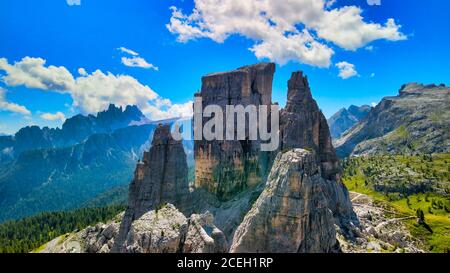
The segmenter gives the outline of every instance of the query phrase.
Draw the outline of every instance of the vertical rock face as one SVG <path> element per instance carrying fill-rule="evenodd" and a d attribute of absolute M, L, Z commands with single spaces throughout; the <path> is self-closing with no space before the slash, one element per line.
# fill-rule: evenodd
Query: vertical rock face
<path fill-rule="evenodd" d="M 337 249 L 333 215 L 329 201 L 329 191 L 330 181 L 326 181 L 322 176 L 320 167 L 317 163 L 315 153 L 300 149 L 296 149 L 283 153 L 279 153 L 275 161 L 264 190 L 235 233 L 230 252 L 236 252 L 295 253 L 299 252 L 306 253 L 331 252 Z"/>
<path fill-rule="evenodd" d="M 322 169 L 322 174 L 325 179 L 334 180 L 339 180 L 341 170 L 339 166 L 339 162 L 332 144 L 329 128 L 326 119 L 318 107 L 316 101 L 313 99 L 307 78 L 302 72 L 294 72 L 288 83 L 288 96 L 286 108 L 282 110 L 280 117 L 280 126 L 282 149 L 301 148 L 315 150 Z"/>
<path fill-rule="evenodd" d="M 128 206 L 121 224 L 119 235 L 113 250 L 118 251 L 125 240 L 133 221 L 139 218 L 144 214 L 164 203 L 171 203 L 181 207 L 183 206 L 189 193 L 188 184 L 188 170 L 185 153 L 181 141 L 176 141 L 171 137 L 169 125 L 159 125 L 155 132 L 153 137 L 152 146 L 149 151 L 144 153 L 143 162 L 139 162 L 136 168 L 134 180 L 130 183 Z"/>
<path fill-rule="evenodd" d="M 209 141 L 205 140 L 195 141 L 194 150 L 194 155 L 196 163 L 195 180 L 195 188 L 202 188 L 214 194 L 221 200 L 228 200 L 245 188 L 254 186 L 262 182 L 269 169 L 268 154 L 260 152 L 260 140 L 253 141 L 248 139 L 248 129 L 245 140 L 217 140 Z M 262 63 L 252 66 L 243 67 L 230 72 L 211 74 L 202 78 L 202 89 L 195 97 L 202 97 L 203 109 L 209 105 L 217 105 L 221 107 L 223 112 L 226 113 L 226 105 L 240 105 L 244 106 L 253 105 L 257 107 L 261 105 L 271 105 L 273 75 L 275 71 L 275 65 L 271 63 Z M 207 123 L 210 118 L 203 118 L 202 124 Z M 245 126 L 248 128 L 248 119 Z M 237 127 L 235 122 L 235 131 Z"/>

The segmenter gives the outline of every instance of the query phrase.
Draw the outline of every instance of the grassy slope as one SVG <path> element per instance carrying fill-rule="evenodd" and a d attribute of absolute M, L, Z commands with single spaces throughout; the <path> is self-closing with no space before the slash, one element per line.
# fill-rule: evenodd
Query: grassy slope
<path fill-rule="evenodd" d="M 345 169 L 343 179 L 349 190 L 366 194 L 380 201 L 388 203 L 392 207 L 401 213 L 414 216 L 419 208 L 425 213 L 425 221 L 431 227 L 432 233 L 423 226 L 417 224 L 415 220 L 408 220 L 405 222 L 409 229 L 412 235 L 421 239 L 425 242 L 425 248 L 433 252 L 447 252 L 450 248 L 450 199 L 448 193 L 450 158 L 449 154 L 443 155 L 435 155 L 431 158 L 425 158 L 422 156 L 383 156 L 358 158 L 347 160 L 344 164 Z M 378 192 L 374 190 L 373 183 L 378 182 L 384 179 L 396 179 L 395 175 L 387 176 L 383 174 L 383 170 L 389 171 L 393 169 L 398 168 L 406 171 L 413 170 L 415 174 L 409 177 L 400 172 L 397 174 L 403 179 L 412 180 L 416 178 L 427 178 L 432 177 L 436 183 L 437 187 L 444 190 L 444 195 L 441 190 L 439 195 L 433 192 L 408 194 L 402 194 L 390 192 Z M 376 172 L 367 170 L 371 170 L 376 169 Z M 389 183 L 389 181 L 384 181 L 384 183 Z"/>

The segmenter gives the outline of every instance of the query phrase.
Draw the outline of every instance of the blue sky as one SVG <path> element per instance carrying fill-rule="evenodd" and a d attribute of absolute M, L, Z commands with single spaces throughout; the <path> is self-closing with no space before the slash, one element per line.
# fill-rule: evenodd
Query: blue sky
<path fill-rule="evenodd" d="M 221 5 L 212 5 L 218 0 L 177 0 L 155 1 L 133 0 L 83 0 L 70 6 L 66 0 L 29 1 L 23 0 L 2 0 L 0 6 L 0 132 L 13 133 L 23 126 L 34 124 L 41 126 L 60 126 L 65 118 L 78 113 L 91 113 L 103 108 L 109 100 L 120 104 L 136 103 L 153 119 L 182 114 L 188 110 L 189 102 L 201 84 L 201 76 L 211 72 L 229 70 L 248 64 L 271 60 L 278 63 L 273 87 L 275 100 L 284 105 L 286 99 L 287 81 L 293 71 L 302 70 L 308 75 L 313 94 L 327 118 L 342 107 L 379 102 L 383 96 L 395 95 L 402 84 L 409 82 L 436 83 L 450 84 L 450 37 L 449 2 L 438 0 L 419 1 L 381 0 L 380 6 L 368 5 L 366 1 L 337 0 L 329 6 L 303 13 L 309 0 L 290 1 L 298 4 L 280 12 L 280 6 L 261 7 L 255 18 L 244 18 L 249 15 L 234 6 L 247 1 L 222 1 Z M 342 8 L 357 7 L 358 14 L 343 13 Z M 390 18 L 395 19 L 393 25 L 385 25 Z M 340 68 L 347 68 L 346 72 L 339 77 Z M 323 11 L 328 13 L 325 19 L 321 17 Z M 361 21 L 351 21 L 361 15 Z M 195 7 L 201 15 L 192 12 Z M 118 50 L 122 47 L 132 51 Z M 307 49 L 300 48 L 303 42 Z M 294 12 L 299 6 L 301 12 Z"/>

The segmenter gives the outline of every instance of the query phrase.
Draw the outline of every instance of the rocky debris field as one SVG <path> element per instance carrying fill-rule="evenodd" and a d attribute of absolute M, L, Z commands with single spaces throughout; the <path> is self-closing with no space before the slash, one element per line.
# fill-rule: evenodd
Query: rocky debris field
<path fill-rule="evenodd" d="M 421 242 L 413 237 L 409 232 L 403 221 L 414 218 L 412 216 L 400 214 L 394 211 L 385 204 L 375 200 L 368 196 L 360 193 L 350 192 L 350 196 L 354 210 L 360 221 L 360 228 L 353 228 L 354 238 L 351 240 L 342 235 L 339 228 L 337 238 L 343 252 L 354 253 L 422 253 L 426 251 L 419 248 Z"/>

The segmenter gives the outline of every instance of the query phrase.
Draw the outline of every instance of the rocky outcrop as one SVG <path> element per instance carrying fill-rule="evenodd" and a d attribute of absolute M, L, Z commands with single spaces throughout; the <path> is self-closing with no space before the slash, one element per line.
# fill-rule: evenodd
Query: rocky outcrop
<path fill-rule="evenodd" d="M 360 107 L 352 105 L 347 109 L 343 108 L 336 113 L 327 121 L 330 128 L 331 138 L 335 139 L 339 138 L 341 135 L 360 121 L 364 119 L 368 115 L 372 108 L 371 106 L 367 105 L 360 106 Z"/>
<path fill-rule="evenodd" d="M 448 129 L 450 125 L 450 88 L 443 85 L 427 85 L 412 83 L 401 87 L 398 96 L 384 98 L 370 113 L 367 118 L 360 122 L 347 132 L 339 139 L 334 142 L 339 156 L 344 157 L 351 155 L 396 154 L 415 154 L 450 153 L 450 135 Z"/>
<path fill-rule="evenodd" d="M 385 253 L 389 252 L 400 253 L 421 253 L 425 252 L 422 248 L 424 245 L 422 241 L 412 236 L 408 229 L 406 222 L 416 218 L 396 211 L 386 203 L 379 200 L 376 201 L 367 195 L 351 192 L 350 195 L 355 212 L 360 220 L 360 227 L 352 230 L 356 237 L 350 240 L 341 234 L 341 230 L 337 229 L 337 238 L 340 244 L 342 251 L 346 253 L 365 253 L 369 252 L 376 253 Z"/>
<path fill-rule="evenodd" d="M 183 246 L 181 250 L 184 253 L 223 253 L 227 252 L 228 248 L 227 241 L 225 236 L 223 232 L 214 225 L 214 217 L 211 213 L 207 212 L 201 215 L 197 214 L 193 214 L 188 220 L 188 225 L 187 232 L 184 236 Z"/>
<path fill-rule="evenodd" d="M 187 218 L 171 204 L 166 204 L 160 208 L 147 212 L 133 222 L 120 251 L 124 253 L 222 253 L 227 251 L 227 243 L 224 234 L 213 224 L 214 220 L 213 215 L 208 212 L 199 215 L 194 214 Z M 63 235 L 49 242 L 41 248 L 38 252 L 43 253 L 109 253 L 114 244 L 119 232 L 120 219 L 123 217 L 123 213 L 114 220 L 106 224 L 100 223 L 76 233 Z"/>
<path fill-rule="evenodd" d="M 151 147 L 149 151 L 144 153 L 143 161 L 137 164 L 134 180 L 131 182 L 129 190 L 128 207 L 123 218 L 118 238 L 115 244 L 114 251 L 121 251 L 127 235 L 134 221 L 138 219 L 143 215 L 153 209 L 166 203 L 171 203 L 181 207 L 185 204 L 189 192 L 188 177 L 188 169 L 186 161 L 186 156 L 181 141 L 177 141 L 172 138 L 169 125 L 159 125 L 154 134 Z"/>
<path fill-rule="evenodd" d="M 245 139 L 232 141 L 228 140 L 218 140 L 208 141 L 204 139 L 195 141 L 194 150 L 194 155 L 196 163 L 195 180 L 195 188 L 202 188 L 215 195 L 222 201 L 229 200 L 244 189 L 257 185 L 263 181 L 270 167 L 270 161 L 268 153 L 260 153 L 260 140 L 249 140 L 247 131 Z M 225 114 L 225 105 L 241 105 L 245 107 L 249 105 L 257 106 L 262 105 L 270 106 L 272 101 L 272 84 L 275 67 L 274 63 L 262 63 L 256 65 L 244 67 L 230 72 L 216 73 L 205 76 L 202 80 L 202 90 L 195 96 L 202 98 L 203 109 L 209 105 L 219 105 Z M 203 118 L 202 125 L 208 122 L 209 118 Z"/>
<path fill-rule="evenodd" d="M 281 150 L 296 148 L 300 148 L 313 150 L 317 156 L 321 166 L 323 178 L 331 180 L 339 180 L 341 170 L 337 156 L 333 147 L 329 129 L 327 122 L 312 96 L 307 77 L 301 72 L 294 72 L 288 83 L 288 97 L 286 107 L 280 113 Z"/>
<path fill-rule="evenodd" d="M 284 153 L 280 152 L 275 161 L 264 190 L 235 233 L 230 252 L 259 252 L 274 253 L 279 252 L 290 253 L 331 252 L 337 250 L 337 245 L 333 214 L 334 203 L 330 202 L 332 189 L 336 181 L 326 181 L 321 174 L 321 167 L 317 163 L 315 153 L 300 149 L 295 149 Z"/>
<path fill-rule="evenodd" d="M 147 212 L 133 222 L 127 235 L 127 237 L 121 252 L 136 253 L 177 253 L 182 243 L 182 237 L 183 229 L 186 229 L 187 223 L 187 218 L 172 205 L 168 204 L 160 209 Z"/>

